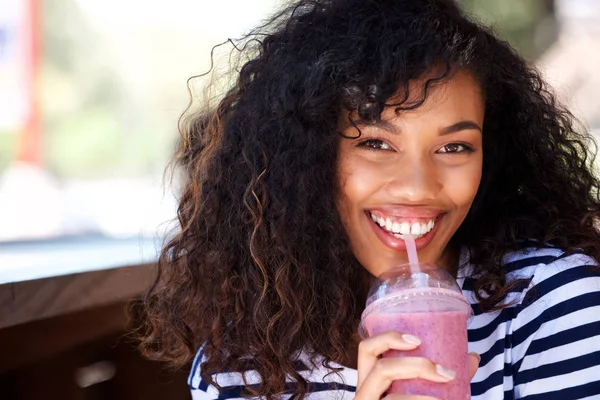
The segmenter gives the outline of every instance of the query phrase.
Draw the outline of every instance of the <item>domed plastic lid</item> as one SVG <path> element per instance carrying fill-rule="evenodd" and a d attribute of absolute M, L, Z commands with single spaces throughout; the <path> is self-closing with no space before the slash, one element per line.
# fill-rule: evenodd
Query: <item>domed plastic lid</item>
<path fill-rule="evenodd" d="M 471 307 L 454 278 L 445 270 L 432 264 L 421 263 L 413 266 L 407 264 L 392 268 L 379 276 L 371 286 L 367 300 L 365 309 L 362 314 L 363 321 L 370 313 L 413 313 L 456 311 L 468 313 L 469 319 L 473 316 Z"/>
<path fill-rule="evenodd" d="M 460 288 L 453 277 L 445 270 L 435 265 L 428 263 L 420 263 L 416 265 L 405 264 L 390 269 L 380 275 L 372 284 L 368 296 L 366 306 L 376 301 L 392 294 L 410 289 L 423 289 L 427 288 L 440 289 L 445 289 L 456 293 L 466 302 Z"/>

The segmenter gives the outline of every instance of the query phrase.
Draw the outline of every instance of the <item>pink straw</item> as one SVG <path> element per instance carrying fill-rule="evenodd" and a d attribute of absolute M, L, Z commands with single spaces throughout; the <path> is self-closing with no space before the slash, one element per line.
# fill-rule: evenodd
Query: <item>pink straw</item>
<path fill-rule="evenodd" d="M 418 256 L 414 237 L 410 234 L 402 235 L 405 242 L 410 266 L 411 273 L 415 279 L 415 283 L 417 287 L 427 288 L 427 274 L 420 271 Z"/>
<path fill-rule="evenodd" d="M 417 251 L 414 237 L 410 234 L 406 234 L 402 236 L 405 242 L 407 250 L 409 262 L 411 266 L 411 269 L 419 263 Z"/>

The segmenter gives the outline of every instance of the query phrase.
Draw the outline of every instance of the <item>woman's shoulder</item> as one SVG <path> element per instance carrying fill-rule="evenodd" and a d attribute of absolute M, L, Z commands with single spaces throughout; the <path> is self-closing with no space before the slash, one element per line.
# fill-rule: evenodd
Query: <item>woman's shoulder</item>
<path fill-rule="evenodd" d="M 332 363 L 332 367 L 339 367 L 337 373 L 326 367 L 321 356 L 309 357 L 307 353 L 302 350 L 294 360 L 295 369 L 308 381 L 310 394 L 306 397 L 314 400 L 323 399 L 352 399 L 356 390 L 357 376 L 356 371 Z M 206 359 L 202 347 L 195 356 L 188 380 L 188 384 L 191 390 L 193 400 L 224 399 L 243 399 L 243 393 L 247 387 L 258 388 L 262 379 L 256 370 L 250 370 L 243 372 L 231 372 L 224 370 L 212 375 L 212 379 L 218 384 L 219 388 L 205 381 L 201 375 L 201 366 Z M 286 388 L 291 393 L 294 387 L 293 381 L 288 376 Z M 284 399 L 290 395 L 284 395 Z"/>
<path fill-rule="evenodd" d="M 508 283 L 517 282 L 514 286 L 512 301 L 516 300 L 519 308 L 523 309 L 535 303 L 539 306 L 561 303 L 565 301 L 578 300 L 576 295 L 596 294 L 600 293 L 600 268 L 597 260 L 582 252 L 567 252 L 559 248 L 537 246 L 531 243 L 531 245 L 505 255 L 503 263 Z"/>
<path fill-rule="evenodd" d="M 507 283 L 513 285 L 505 301 L 507 306 L 502 312 L 503 320 L 511 320 L 512 345 L 518 347 L 523 343 L 530 343 L 534 338 L 553 337 L 562 331 L 570 333 L 564 337 L 585 337 L 593 332 L 588 328 L 593 325 L 600 329 L 600 320 L 597 313 L 600 308 L 600 268 L 597 260 L 581 252 L 567 252 L 555 247 L 530 246 L 505 255 L 503 265 L 507 273 Z M 492 313 L 490 318 L 495 320 L 496 314 Z"/>
<path fill-rule="evenodd" d="M 537 260 L 525 269 L 530 279 L 517 304 L 511 329 L 511 338 L 513 369 L 515 373 L 515 392 L 524 397 L 551 392 L 561 393 L 564 398 L 587 398 L 600 394 L 599 380 L 600 366 L 598 359 L 600 352 L 600 274 L 597 260 L 582 253 L 569 253 L 554 249 L 537 249 L 529 252 L 529 256 Z"/>
<path fill-rule="evenodd" d="M 561 315 L 571 314 L 575 311 L 599 305 L 600 295 L 600 268 L 597 260 L 581 252 L 566 252 L 560 249 L 559 248 L 529 248 L 510 254 L 505 265 L 508 280 L 521 279 L 528 283 L 523 288 L 518 304 L 519 313 L 525 322 L 534 317 L 541 321 L 557 318 Z"/>
<path fill-rule="evenodd" d="M 536 246 L 534 242 L 507 254 L 503 257 L 503 267 L 506 272 L 506 281 L 511 287 L 504 301 L 508 308 L 513 309 L 517 312 L 510 312 L 513 318 L 518 316 L 522 311 L 524 315 L 531 315 L 540 314 L 545 308 L 560 304 L 566 305 L 572 302 L 580 302 L 590 296 L 600 296 L 600 268 L 597 260 L 581 252 L 568 252 L 555 247 Z M 478 277 L 472 274 L 473 266 L 466 263 L 459 273 L 459 279 L 463 292 L 475 307 L 478 303 L 474 291 Z"/>
<path fill-rule="evenodd" d="M 600 271 L 597 260 L 581 252 L 566 252 L 558 248 L 550 247 L 528 247 L 509 254 L 504 258 L 504 267 L 507 272 L 507 282 L 519 280 L 527 284 L 521 285 L 520 308 L 524 308 L 534 303 L 545 304 L 556 303 L 575 299 L 577 294 L 600 293 Z"/>
<path fill-rule="evenodd" d="M 560 248 L 535 246 L 533 243 L 521 249 L 507 254 L 503 257 L 503 265 L 509 279 L 531 278 L 534 284 L 570 270 L 577 270 L 581 268 L 593 274 L 594 267 L 598 266 L 598 261 L 582 252 L 566 252 Z"/>
<path fill-rule="evenodd" d="M 555 247 L 537 245 L 533 242 L 528 242 L 518 250 L 507 253 L 502 259 L 502 266 L 506 273 L 507 282 L 519 280 L 530 282 L 530 286 L 538 284 L 557 275 L 564 278 L 573 279 L 580 277 L 589 277 L 598 276 L 598 261 L 583 252 L 567 252 L 562 249 Z M 459 280 L 474 281 L 479 277 L 473 274 L 474 268 L 469 262 L 468 252 L 461 253 L 461 267 L 459 271 Z M 518 285 L 523 292 L 527 292 L 527 286 Z"/>
<path fill-rule="evenodd" d="M 500 391 L 507 382 L 506 371 L 510 371 L 515 398 L 537 398 L 543 396 L 566 398 L 591 398 L 599 394 L 600 363 L 598 362 L 600 353 L 600 272 L 596 259 L 582 253 L 569 253 L 560 249 L 533 245 L 505 255 L 503 266 L 507 272 L 507 282 L 510 286 L 510 292 L 505 300 L 506 307 L 501 310 L 484 313 L 480 310 L 472 289 L 464 291 L 474 306 L 475 316 L 469 328 L 470 350 L 479 352 L 482 357 L 482 363 L 473 387 L 481 397 L 494 384 Z M 467 277 L 465 281 L 473 285 L 474 278 Z M 499 372 L 500 381 L 494 380 Z M 509 367 L 504 363 L 510 359 Z"/>

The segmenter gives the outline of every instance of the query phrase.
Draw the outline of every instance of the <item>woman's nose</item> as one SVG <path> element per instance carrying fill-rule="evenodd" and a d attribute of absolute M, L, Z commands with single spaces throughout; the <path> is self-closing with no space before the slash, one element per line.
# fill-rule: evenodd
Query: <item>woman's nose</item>
<path fill-rule="evenodd" d="M 392 164 L 389 170 L 389 179 L 384 188 L 394 200 L 400 203 L 420 203 L 426 201 L 435 199 L 442 187 L 434 162 L 427 155 L 419 154 L 405 154 Z"/>

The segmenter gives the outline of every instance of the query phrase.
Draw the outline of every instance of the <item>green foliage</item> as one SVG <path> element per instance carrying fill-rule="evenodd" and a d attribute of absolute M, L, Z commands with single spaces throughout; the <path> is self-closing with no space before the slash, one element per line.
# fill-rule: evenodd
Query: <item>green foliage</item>
<path fill-rule="evenodd" d="M 0 130 L 0 172 L 7 168 L 10 163 L 15 157 L 16 149 L 17 136 L 15 132 L 10 131 L 4 131 Z"/>
<path fill-rule="evenodd" d="M 155 115 L 143 111 L 135 103 L 142 95 L 132 83 L 122 79 L 121 65 L 110 48 L 109 32 L 98 31 L 95 25 L 74 0 L 51 0 L 43 4 L 43 37 L 44 47 L 40 86 L 42 105 L 44 152 L 46 167 L 59 178 L 89 178 L 111 176 L 138 176 L 159 170 L 162 165 L 167 146 L 160 141 L 167 137 L 167 132 L 160 132 L 165 126 L 156 123 Z M 135 57 L 136 49 L 132 49 L 131 57 Z"/>
<path fill-rule="evenodd" d="M 553 0 L 460 0 L 465 10 L 485 25 L 492 26 L 495 31 L 526 57 L 534 58 L 540 55 L 555 38 L 556 34 L 556 26 L 551 12 Z"/>
<path fill-rule="evenodd" d="M 83 110 L 71 118 L 62 119 L 52 129 L 52 135 L 48 135 L 44 144 L 47 156 L 46 161 L 48 166 L 58 177 L 87 178 L 102 176 L 125 176 L 151 172 L 155 163 L 162 160 L 160 152 L 156 149 L 162 149 L 158 141 L 151 139 L 157 135 L 146 135 L 142 132 L 122 132 L 123 128 L 115 117 L 114 113 L 107 109 L 96 108 Z"/>

